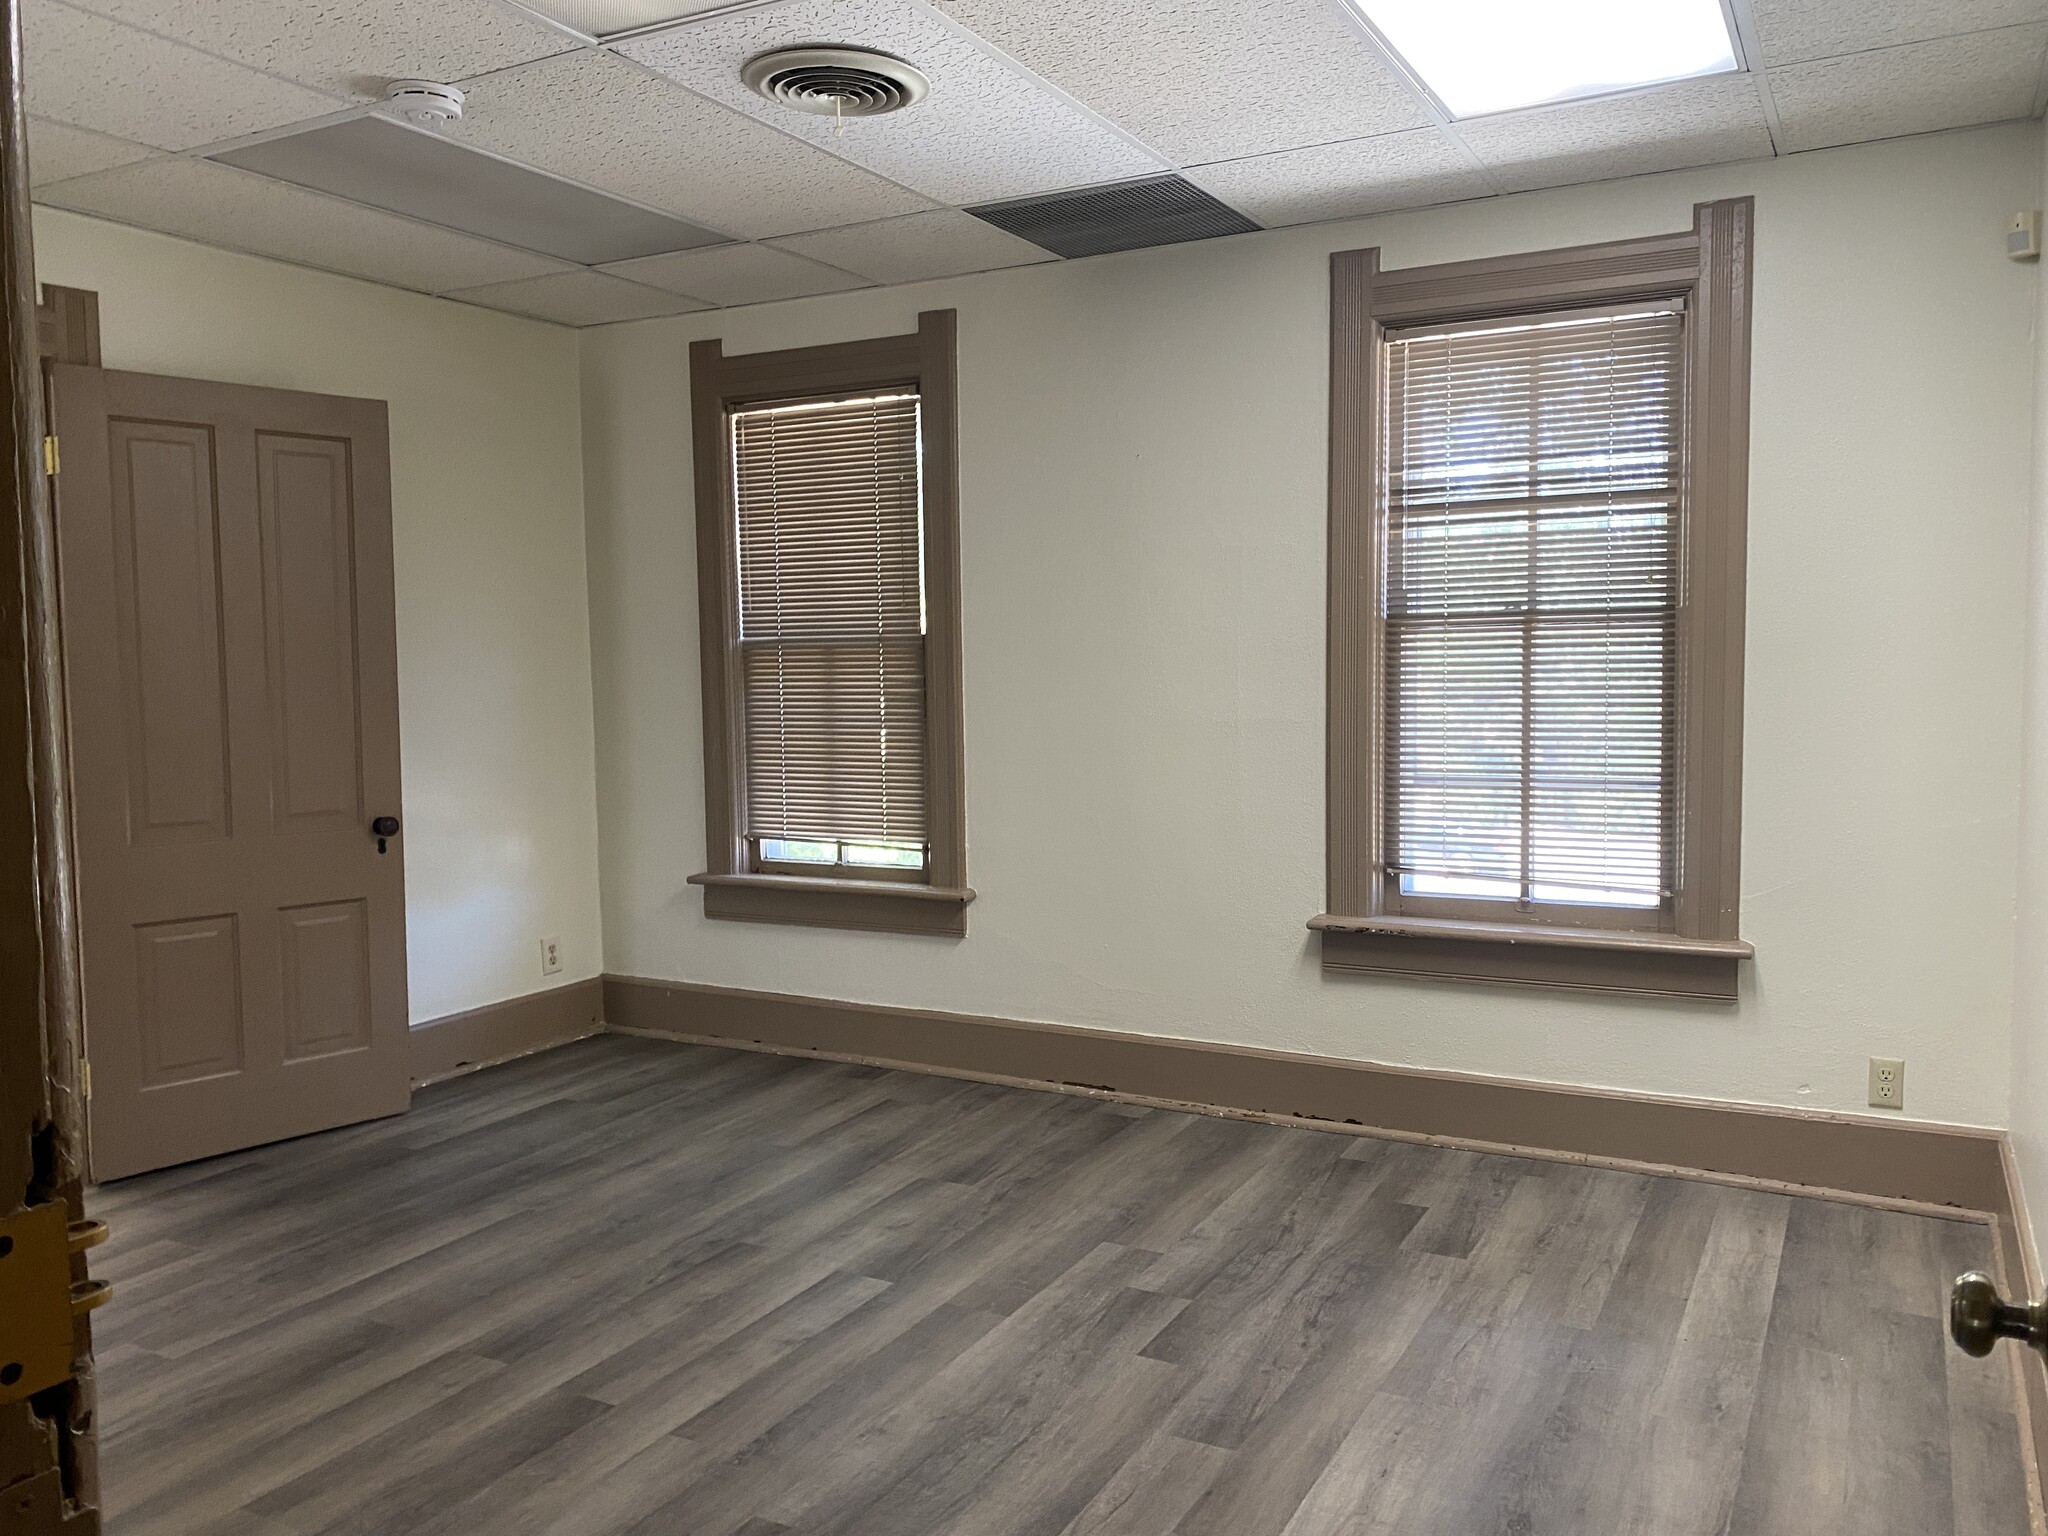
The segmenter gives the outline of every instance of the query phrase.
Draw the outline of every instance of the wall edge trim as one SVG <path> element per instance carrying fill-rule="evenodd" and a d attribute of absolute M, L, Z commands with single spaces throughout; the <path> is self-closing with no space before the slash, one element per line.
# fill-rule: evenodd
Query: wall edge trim
<path fill-rule="evenodd" d="M 414 1024 L 409 1028 L 410 1073 L 414 1089 L 594 1034 L 603 1030 L 604 977 L 591 977 Z"/>
<path fill-rule="evenodd" d="M 1311 1122 L 1345 1131 L 1715 1178 L 1989 1219 L 2011 1210 L 2000 1130 L 1656 1095 L 1454 1073 L 1090 1028 L 737 989 L 606 973 L 602 1017 L 615 1031 L 842 1059 L 1215 1112 Z"/>
<path fill-rule="evenodd" d="M 2040 1266 L 2028 1240 L 2029 1226 L 2024 1190 L 2010 1134 L 2001 1137 L 2002 1202 L 1992 1221 L 1996 1266 L 1994 1274 L 2002 1293 L 2016 1299 L 2035 1299 L 2043 1294 Z M 2025 1461 L 2030 1516 L 2035 1531 L 2048 1530 L 2048 1506 L 2044 1506 L 2043 1469 L 2048 1466 L 2048 1362 L 2032 1349 L 2015 1343 L 2006 1351 L 2011 1364 L 2018 1425 Z"/>

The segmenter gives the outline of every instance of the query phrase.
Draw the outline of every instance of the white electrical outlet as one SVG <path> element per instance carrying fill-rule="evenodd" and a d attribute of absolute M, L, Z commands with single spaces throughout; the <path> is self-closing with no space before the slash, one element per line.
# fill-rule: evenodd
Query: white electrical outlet
<path fill-rule="evenodd" d="M 1905 1062 L 1901 1059 L 1879 1058 L 1872 1057 L 1869 1062 L 1869 1082 L 1868 1101 L 1871 1106 L 1890 1109 L 1904 1109 Z"/>
<path fill-rule="evenodd" d="M 541 962 L 542 975 L 558 974 L 562 969 L 561 950 L 561 941 L 554 937 L 547 937 L 540 940 Z"/>

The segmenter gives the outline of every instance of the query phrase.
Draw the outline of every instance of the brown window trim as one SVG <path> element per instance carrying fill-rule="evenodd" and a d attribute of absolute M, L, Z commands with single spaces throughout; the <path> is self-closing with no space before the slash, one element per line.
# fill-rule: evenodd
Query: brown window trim
<path fill-rule="evenodd" d="M 1324 970 L 1580 988 L 1662 997 L 1734 1001 L 1741 961 L 1754 953 L 1738 934 L 1743 640 L 1753 199 L 1697 204 L 1691 231 L 1639 239 L 1382 273 L 1377 248 L 1332 255 L 1327 704 L 1327 911 L 1308 922 L 1320 936 Z M 1466 913 L 1423 916 L 1391 910 L 1383 846 L 1381 685 L 1384 638 L 1378 599 L 1382 528 L 1376 427 L 1378 367 L 1386 328 L 1683 295 L 1688 308 L 1687 473 L 1681 553 L 1676 713 L 1678 786 L 1675 895 L 1664 932 L 1477 920 Z"/>
<path fill-rule="evenodd" d="M 707 918 L 958 936 L 966 932 L 966 908 L 976 894 L 967 886 L 959 566 L 955 310 L 922 312 L 915 334 L 726 357 L 719 338 L 694 342 L 690 351 L 706 797 L 707 871 L 688 878 L 703 889 Z M 724 422 L 730 410 L 766 402 L 908 386 L 920 393 L 926 632 L 927 813 L 930 844 L 924 880 L 864 879 L 765 872 L 752 869 L 743 813 L 745 776 L 737 645 L 738 609 L 731 468 Z"/>

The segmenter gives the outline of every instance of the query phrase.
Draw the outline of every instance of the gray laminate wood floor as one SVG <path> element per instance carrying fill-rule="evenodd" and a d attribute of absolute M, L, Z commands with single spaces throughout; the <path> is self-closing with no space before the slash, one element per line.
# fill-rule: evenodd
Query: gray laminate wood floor
<path fill-rule="evenodd" d="M 98 1193 L 115 1235 L 97 1269 L 117 1283 L 101 1323 L 105 1481 L 113 1536 L 562 1532 L 588 1536 L 1022 1536 L 1519 1536 L 1689 1533 L 2020 1536 L 2028 1519 L 2006 1361 L 1971 1362 L 1943 1342 L 1946 1280 L 1990 1258 L 1984 1227 L 1692 1182 L 1255 1124 L 833 1064 L 608 1036 L 423 1091 L 413 1115 L 131 1180 Z"/>

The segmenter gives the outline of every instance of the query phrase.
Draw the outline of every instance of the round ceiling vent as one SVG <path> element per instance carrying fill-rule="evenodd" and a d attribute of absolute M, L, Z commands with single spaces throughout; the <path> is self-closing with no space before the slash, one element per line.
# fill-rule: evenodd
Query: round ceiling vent
<path fill-rule="evenodd" d="M 910 63 L 874 50 L 842 47 L 808 47 L 778 50 L 755 57 L 742 70 L 742 80 L 759 95 L 800 112 L 836 117 L 867 117 L 891 113 L 921 101 L 930 89 L 927 77 Z"/>
<path fill-rule="evenodd" d="M 433 126 L 462 118 L 465 98 L 463 91 L 451 85 L 421 80 L 397 80 L 388 85 L 386 98 L 388 109 L 400 116 L 419 125 Z"/>

